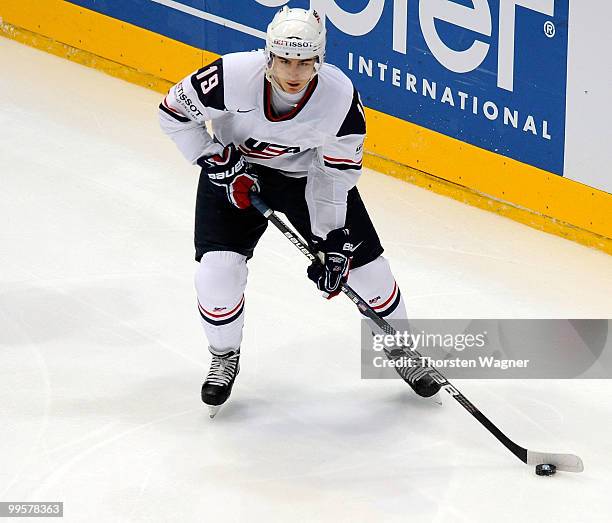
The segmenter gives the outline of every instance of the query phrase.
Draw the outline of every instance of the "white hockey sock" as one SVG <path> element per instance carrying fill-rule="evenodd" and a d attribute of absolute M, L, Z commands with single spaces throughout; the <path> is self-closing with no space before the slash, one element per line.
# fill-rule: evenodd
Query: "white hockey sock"
<path fill-rule="evenodd" d="M 213 251 L 204 254 L 195 274 L 195 284 L 201 321 L 212 352 L 220 354 L 239 347 L 241 343 L 244 320 L 244 291 L 246 286 L 248 270 L 246 264 L 246 256 L 230 251 Z"/>
<path fill-rule="evenodd" d="M 380 256 L 364 266 L 351 270 L 349 274 L 348 283 L 380 316 L 389 319 L 406 319 L 406 311 L 403 299 L 399 288 L 393 276 L 388 261 L 382 256 Z"/>

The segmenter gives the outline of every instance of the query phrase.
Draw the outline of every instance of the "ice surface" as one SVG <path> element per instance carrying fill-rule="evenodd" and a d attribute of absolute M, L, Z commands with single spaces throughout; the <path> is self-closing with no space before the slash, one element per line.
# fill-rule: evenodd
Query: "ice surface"
<path fill-rule="evenodd" d="M 272 227 L 265 235 L 250 266 L 242 369 L 230 403 L 211 421 L 198 393 L 209 362 L 192 290 L 192 224 L 197 174 L 157 127 L 159 95 L 5 39 L 0 40 L 0 368 L 0 501 L 65 501 L 65 521 L 280 521 L 327 521 L 506 522 L 546 520 L 564 522 L 612 520 L 609 473 L 612 453 L 612 384 L 606 381 L 463 381 L 459 388 L 513 439 L 530 449 L 580 454 L 586 472 L 541 478 L 511 455 L 460 407 L 445 396 L 442 408 L 416 400 L 401 381 L 366 381 L 359 378 L 359 322 L 352 305 L 341 297 L 326 303 L 305 277 L 305 259 Z M 373 172 L 366 172 L 359 184 L 413 317 L 609 317 L 612 310 L 612 266 L 611 257 Z"/>

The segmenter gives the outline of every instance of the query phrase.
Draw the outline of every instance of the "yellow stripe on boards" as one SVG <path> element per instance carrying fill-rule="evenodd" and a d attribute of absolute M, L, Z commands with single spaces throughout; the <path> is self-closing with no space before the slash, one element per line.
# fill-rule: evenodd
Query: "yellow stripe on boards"
<path fill-rule="evenodd" d="M 366 109 L 369 135 L 366 149 L 377 156 L 405 166 L 412 166 L 421 172 L 431 174 L 440 179 L 471 189 L 476 192 L 532 211 L 541 216 L 546 216 L 607 238 L 612 238 L 612 194 L 604 192 L 506 157 L 491 152 L 371 109 Z"/>
<path fill-rule="evenodd" d="M 539 230 L 612 254 L 612 239 L 605 237 L 558 220 L 512 204 L 492 198 L 488 195 L 479 193 L 470 187 L 465 187 L 375 155 L 367 152 L 364 158 L 364 166 L 429 190 L 438 194 L 452 198 L 466 204 L 501 215 Z"/>
<path fill-rule="evenodd" d="M 79 6 L 60 0 L 2 0 L 0 7 L 0 17 L 8 24 L 48 37 L 53 40 L 117 63 L 174 83 L 212 59 L 215 55 L 150 31 Z"/>
<path fill-rule="evenodd" d="M 5 23 L 0 23 L 0 34 L 19 42 L 69 60 L 101 71 L 134 84 L 165 94 L 174 83 L 157 77 L 93 54 L 56 41 L 24 29 L 15 27 Z"/>

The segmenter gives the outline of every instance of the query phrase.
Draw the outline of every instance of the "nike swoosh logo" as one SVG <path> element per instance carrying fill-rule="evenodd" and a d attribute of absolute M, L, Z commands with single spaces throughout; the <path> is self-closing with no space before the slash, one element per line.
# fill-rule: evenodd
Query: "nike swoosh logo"
<path fill-rule="evenodd" d="M 364 242 L 362 241 L 360 242 L 351 249 L 350 248 L 350 252 L 355 252 L 355 250 Z"/>
<path fill-rule="evenodd" d="M 257 109 L 255 108 L 253 108 L 248 110 L 244 110 L 238 109 L 237 112 L 240 113 L 248 113 L 253 111 Z"/>

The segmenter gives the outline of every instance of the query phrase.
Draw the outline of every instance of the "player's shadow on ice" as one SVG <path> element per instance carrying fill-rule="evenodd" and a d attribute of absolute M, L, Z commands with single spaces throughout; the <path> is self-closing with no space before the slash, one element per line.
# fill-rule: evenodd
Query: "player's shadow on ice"
<path fill-rule="evenodd" d="M 403 382 L 397 383 L 397 391 L 387 388 L 372 395 L 366 390 L 356 391 L 354 386 L 332 392 L 305 390 L 300 383 L 294 386 L 269 384 L 260 390 L 252 384 L 236 384 L 236 390 L 214 419 L 209 419 L 208 410 L 198 397 L 203 376 L 200 369 L 193 369 L 183 373 L 159 374 L 143 380 L 141 370 L 117 366 L 113 373 L 113 381 L 93 388 L 89 383 L 100 383 L 90 375 L 88 380 L 75 381 L 70 390 L 64 392 L 62 397 L 52 397 L 51 419 L 82 419 L 89 416 L 132 426 L 155 427 L 155 431 L 170 433 L 224 431 L 224 427 L 233 427 L 237 430 L 247 429 L 254 441 L 264 442 L 271 432 L 291 437 L 319 439 L 322 435 L 333 440 L 368 442 L 374 437 L 393 429 L 408 430 L 414 425 L 414 419 L 427 411 L 434 413 L 442 412 L 444 408 L 416 397 Z"/>

